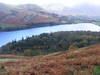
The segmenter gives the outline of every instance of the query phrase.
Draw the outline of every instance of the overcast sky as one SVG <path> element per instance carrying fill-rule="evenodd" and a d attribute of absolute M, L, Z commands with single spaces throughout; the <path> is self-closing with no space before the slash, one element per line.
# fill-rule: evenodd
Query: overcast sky
<path fill-rule="evenodd" d="M 0 2 L 4 2 L 3 3 L 16 5 L 21 4 L 25 4 L 29 3 L 34 4 L 42 5 L 55 3 L 59 3 L 63 4 L 67 6 L 73 6 L 78 4 L 87 3 L 93 4 L 100 5 L 100 0 L 0 0 Z"/>

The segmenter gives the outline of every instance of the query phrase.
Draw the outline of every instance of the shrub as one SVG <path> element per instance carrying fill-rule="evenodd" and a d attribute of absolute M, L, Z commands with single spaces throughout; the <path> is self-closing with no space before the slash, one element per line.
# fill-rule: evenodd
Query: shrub
<path fill-rule="evenodd" d="M 28 49 L 29 50 L 25 50 L 24 53 L 25 56 L 32 56 L 33 51 Z"/>
<path fill-rule="evenodd" d="M 4 69 L 5 67 L 6 66 L 2 65 L 1 64 L 0 69 Z"/>
<path fill-rule="evenodd" d="M 34 56 L 41 55 L 41 50 L 33 50 L 35 51 L 28 49 L 24 51 L 24 55 L 27 56 Z"/>

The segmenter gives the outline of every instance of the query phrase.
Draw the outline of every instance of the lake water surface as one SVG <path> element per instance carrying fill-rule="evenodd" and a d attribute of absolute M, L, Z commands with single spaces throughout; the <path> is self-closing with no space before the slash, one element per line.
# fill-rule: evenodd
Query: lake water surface
<path fill-rule="evenodd" d="M 23 36 L 23 38 L 30 37 L 33 35 L 38 35 L 42 33 L 48 33 L 62 31 L 100 31 L 100 27 L 96 25 L 89 23 L 80 23 L 78 24 L 70 24 L 60 25 L 56 26 L 58 25 L 54 26 L 43 27 L 28 29 L 15 31 L 5 32 L 0 32 L 0 47 L 8 43 L 8 42 L 12 42 L 13 40 L 17 40 L 17 41 L 22 39 Z"/>

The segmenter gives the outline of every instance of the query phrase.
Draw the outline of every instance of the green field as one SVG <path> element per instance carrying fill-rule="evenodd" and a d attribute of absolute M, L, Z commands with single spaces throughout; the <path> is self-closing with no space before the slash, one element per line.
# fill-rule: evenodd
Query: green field
<path fill-rule="evenodd" d="M 100 26 L 100 22 L 93 22 L 93 24 L 95 24 L 99 26 Z"/>
<path fill-rule="evenodd" d="M 10 58 L 12 59 L 7 58 L 5 59 L 0 59 L 0 63 L 7 62 L 13 62 L 14 61 L 15 62 L 20 60 L 21 59 L 16 59 Z"/>
<path fill-rule="evenodd" d="M 100 66 L 95 66 L 95 71 L 94 75 L 100 75 Z"/>
<path fill-rule="evenodd" d="M 23 29 L 27 27 L 26 25 L 12 25 L 8 24 L 0 23 L 0 31 L 5 31 L 14 30 Z"/>

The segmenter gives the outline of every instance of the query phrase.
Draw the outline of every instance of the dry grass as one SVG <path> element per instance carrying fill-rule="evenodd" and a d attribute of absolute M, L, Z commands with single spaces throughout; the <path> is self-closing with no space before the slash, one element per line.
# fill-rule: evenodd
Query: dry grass
<path fill-rule="evenodd" d="M 100 44 L 99 44 L 85 48 L 81 50 L 81 49 L 73 51 L 69 51 L 57 53 L 50 55 L 43 56 L 35 58 L 28 58 L 27 61 L 23 60 L 16 62 L 8 62 L 2 64 L 5 65 L 5 71 L 6 69 L 7 73 L 3 75 L 93 75 L 93 74 L 95 71 L 94 67 L 96 66 L 94 65 L 100 65 Z"/>

